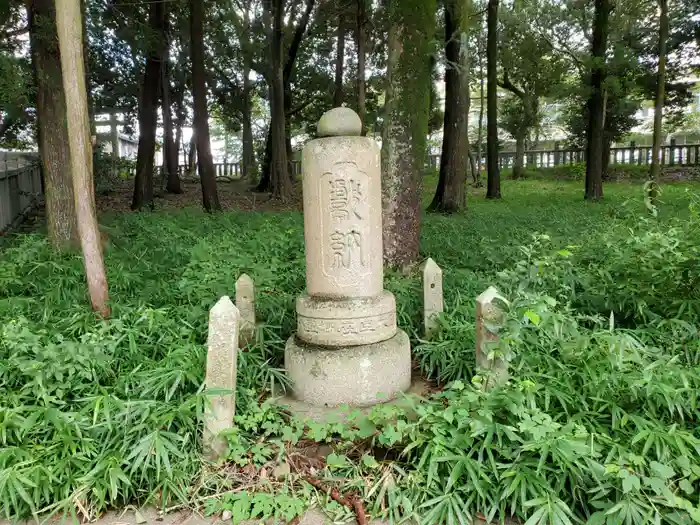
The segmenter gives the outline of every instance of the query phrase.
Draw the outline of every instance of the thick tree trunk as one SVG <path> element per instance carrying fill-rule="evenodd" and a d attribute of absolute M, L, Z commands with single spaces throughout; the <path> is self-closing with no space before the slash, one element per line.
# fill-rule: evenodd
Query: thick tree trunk
<path fill-rule="evenodd" d="M 92 176 L 92 150 L 83 54 L 82 19 L 79 0 L 58 0 L 57 5 L 56 21 L 60 49 L 63 81 L 66 107 L 71 108 L 67 123 L 75 205 L 76 209 L 79 234 L 90 297 L 93 309 L 105 318 L 109 317 L 108 292 L 101 242 L 94 203 L 94 194 Z"/>
<path fill-rule="evenodd" d="M 513 179 L 519 179 L 524 178 L 525 173 L 524 166 L 525 145 L 526 135 L 523 133 L 519 133 L 516 137 L 516 147 L 514 163 L 513 168 Z"/>
<path fill-rule="evenodd" d="M 271 23 L 270 45 L 271 71 L 270 101 L 271 109 L 270 140 L 270 190 L 274 198 L 285 200 L 291 196 L 292 186 L 288 170 L 288 162 L 286 138 L 285 87 L 282 59 L 284 0 L 266 0 L 266 6 Z"/>
<path fill-rule="evenodd" d="M 144 206 L 153 208 L 154 182 L 153 178 L 157 124 L 157 110 L 159 94 L 161 89 L 161 68 L 162 46 L 153 45 L 147 58 L 139 107 L 139 139 L 136 172 L 131 210 L 141 210 Z M 165 16 L 164 2 L 152 2 L 149 8 L 149 25 L 153 30 L 155 34 L 162 35 L 165 21 Z"/>
<path fill-rule="evenodd" d="M 436 193 L 429 207 L 429 211 L 440 211 L 450 213 L 457 212 L 465 206 L 465 184 L 468 167 L 468 101 L 469 95 L 466 50 L 461 49 L 462 8 L 463 0 L 447 0 L 445 4 L 445 51 L 447 63 L 445 77 L 445 107 L 442 154 L 440 160 L 440 173 Z"/>
<path fill-rule="evenodd" d="M 587 103 L 588 115 L 586 163 L 585 200 L 599 200 L 603 198 L 603 189 L 602 180 L 603 176 L 604 132 L 604 108 L 603 83 L 605 76 L 605 55 L 607 47 L 608 20 L 611 7 L 610 0 L 595 0 L 595 13 L 593 29 L 592 53 L 593 63 L 591 74 L 591 94 Z"/>
<path fill-rule="evenodd" d="M 164 34 L 162 35 L 165 42 L 161 65 L 161 83 L 162 109 L 164 133 L 164 144 L 163 167 L 167 177 L 166 191 L 169 193 L 178 194 L 182 194 L 182 189 L 178 172 L 178 149 L 177 144 L 173 135 L 172 106 L 170 93 L 169 60 L 168 54 L 170 48 L 167 40 L 168 30 L 168 12 L 164 13 Z"/>
<path fill-rule="evenodd" d="M 55 247 L 62 249 L 78 244 L 78 235 L 71 174 L 68 140 L 66 103 L 63 89 L 61 67 L 55 22 L 54 0 L 33 0 L 28 5 L 28 16 L 30 31 L 31 52 L 36 85 L 36 103 L 39 153 L 41 161 L 45 193 L 48 234 L 50 240 Z"/>
<path fill-rule="evenodd" d="M 202 191 L 203 207 L 209 213 L 221 210 L 216 183 L 216 175 L 211 150 L 208 116 L 206 78 L 204 59 L 204 37 L 203 28 L 205 15 L 204 10 L 204 3 L 200 0 L 190 0 L 190 22 L 193 96 L 194 104 L 194 127 L 196 131 L 196 138 L 199 173 Z"/>
<path fill-rule="evenodd" d="M 335 69 L 335 86 L 333 104 L 334 107 L 338 107 L 342 106 L 344 99 L 343 84 L 344 68 L 345 46 L 345 32 L 344 19 L 343 14 L 339 15 L 337 33 L 337 43 Z"/>
<path fill-rule="evenodd" d="M 291 109 L 291 90 L 289 86 L 294 70 L 299 49 L 308 25 L 311 13 L 315 4 L 315 0 L 306 0 L 306 8 L 296 29 L 288 51 L 282 75 L 284 111 L 285 116 Z M 255 191 L 276 193 L 272 183 L 271 173 L 273 149 L 270 144 L 272 136 L 269 130 L 266 146 L 266 153 L 263 163 L 263 168 L 260 182 Z M 273 10 L 273 5 L 281 1 L 279 0 L 266 0 L 264 12 L 266 17 L 270 18 Z M 273 97 L 273 86 L 275 82 L 274 76 L 276 73 L 273 68 L 268 80 L 270 92 L 270 101 Z M 284 38 L 280 37 L 280 56 Z M 272 27 L 272 20 L 270 19 L 267 28 Z M 282 140 L 286 146 L 287 141 L 284 137 Z M 286 123 L 282 128 L 286 133 Z M 282 8 L 284 7 L 284 0 L 281 0 Z M 270 44 L 272 47 L 272 36 L 270 36 Z M 271 122 L 271 130 L 274 128 Z"/>
<path fill-rule="evenodd" d="M 382 145 L 383 234 L 385 263 L 390 267 L 405 268 L 417 261 L 419 250 L 422 180 L 427 150 L 427 138 L 430 107 L 429 100 L 431 85 L 429 61 L 436 6 L 435 0 L 389 0 L 389 32 L 385 120 Z"/>
<path fill-rule="evenodd" d="M 651 186 L 649 195 L 653 202 L 657 198 L 658 190 L 658 182 L 661 171 L 661 163 L 660 154 L 663 136 L 662 135 L 662 124 L 665 94 L 665 85 L 667 54 L 667 43 L 669 30 L 668 9 L 668 0 L 658 0 L 660 9 L 659 32 L 658 34 L 659 38 L 658 46 L 659 58 L 656 92 L 654 121 L 652 155 L 652 161 L 650 173 Z"/>
<path fill-rule="evenodd" d="M 362 123 L 362 137 L 366 134 L 365 122 L 366 118 L 366 37 L 365 32 L 366 10 L 366 0 L 357 0 L 356 41 L 356 45 L 358 58 L 357 85 L 358 107 L 358 114 Z"/>
<path fill-rule="evenodd" d="M 487 162 L 488 177 L 486 198 L 491 199 L 501 199 L 500 178 L 500 172 L 498 160 L 498 125 L 497 121 L 498 107 L 497 95 L 498 27 L 498 14 L 499 0 L 488 0 L 487 19 Z"/>

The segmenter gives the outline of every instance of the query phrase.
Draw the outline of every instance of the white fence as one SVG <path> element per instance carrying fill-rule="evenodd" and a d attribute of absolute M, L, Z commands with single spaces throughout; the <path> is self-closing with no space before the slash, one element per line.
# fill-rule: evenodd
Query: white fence
<path fill-rule="evenodd" d="M 0 166 L 0 235 L 11 227 L 21 216 L 35 205 L 41 193 L 41 167 L 35 163 L 14 169 L 2 170 L 4 166 Z"/>

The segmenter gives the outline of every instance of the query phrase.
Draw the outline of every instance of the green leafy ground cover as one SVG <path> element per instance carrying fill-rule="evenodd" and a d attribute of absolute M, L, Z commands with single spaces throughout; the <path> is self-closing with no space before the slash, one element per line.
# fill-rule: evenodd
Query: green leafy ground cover
<path fill-rule="evenodd" d="M 511 515 L 529 523 L 699 523 L 700 431 L 697 420 L 700 383 L 700 221 L 695 184 L 665 186 L 657 219 L 647 214 L 640 185 L 607 184 L 604 204 L 583 203 L 580 184 L 532 180 L 504 183 L 504 201 L 490 203 L 475 195 L 465 216 L 427 216 L 423 223 L 422 256 L 432 256 L 444 269 L 447 308 L 441 333 L 433 342 L 420 341 L 421 305 L 419 272 L 386 274 L 386 285 L 397 297 L 400 324 L 413 335 L 415 357 L 424 374 L 449 386 L 439 394 L 408 409 L 380 407 L 367 417 L 355 414 L 353 424 L 302 425 L 264 403 L 265 392 L 286 380 L 280 368 L 284 341 L 294 329 L 294 300 L 304 287 L 303 220 L 298 213 L 227 213 L 211 217 L 193 209 L 168 213 L 107 215 L 102 219 L 112 241 L 105 254 L 114 319 L 99 323 L 89 311 L 80 256 L 54 254 L 40 234 L 23 235 L 2 248 L 0 261 L 0 509 L 9 518 L 69 507 L 91 517 L 108 507 L 149 501 L 166 508 L 183 504 L 204 505 L 211 513 L 229 509 L 234 519 L 295 516 L 316 496 L 339 516 L 347 512 L 302 479 L 310 467 L 323 482 L 357 494 L 371 513 L 396 520 L 420 516 L 424 523 L 462 523 L 477 512 L 500 518 Z M 203 468 L 198 444 L 208 309 L 224 294 L 233 294 L 235 279 L 245 271 L 256 281 L 259 319 L 263 321 L 256 344 L 240 354 L 236 431 L 230 436 L 231 460 L 226 469 Z M 479 386 L 489 378 L 474 374 L 474 298 L 490 284 L 497 284 L 509 300 L 500 345 L 490 351 L 511 361 L 512 379 L 506 387 L 485 392 Z M 327 461 L 308 467 L 292 451 L 309 440 L 335 446 Z M 289 462 L 293 474 L 279 479 L 269 475 L 275 465 Z"/>

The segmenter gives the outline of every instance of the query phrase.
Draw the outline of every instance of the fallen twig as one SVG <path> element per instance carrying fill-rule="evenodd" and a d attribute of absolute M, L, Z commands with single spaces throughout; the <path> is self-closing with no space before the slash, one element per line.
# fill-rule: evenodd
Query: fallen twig
<path fill-rule="evenodd" d="M 334 487 L 329 489 L 323 485 L 320 481 L 309 476 L 305 476 L 305 480 L 310 484 L 319 490 L 329 495 L 333 500 L 355 512 L 357 525 L 368 525 L 367 518 L 362 501 L 358 497 L 354 496 L 348 498 L 340 494 L 337 488 Z"/>

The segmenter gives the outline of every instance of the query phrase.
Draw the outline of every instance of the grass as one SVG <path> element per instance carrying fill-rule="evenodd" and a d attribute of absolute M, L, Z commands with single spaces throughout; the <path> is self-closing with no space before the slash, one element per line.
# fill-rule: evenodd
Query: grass
<path fill-rule="evenodd" d="M 89 311 L 80 256 L 54 254 L 40 234 L 17 236 L 3 247 L 0 258 L 0 510 L 8 517 L 24 516 L 48 509 L 77 508 L 90 517 L 107 507 L 147 501 L 165 506 L 217 491 L 201 479 L 199 435 L 208 309 L 224 294 L 233 295 L 236 278 L 245 271 L 255 280 L 258 317 L 263 322 L 256 344 L 240 355 L 237 405 L 243 426 L 259 416 L 259 395 L 285 378 L 279 369 L 284 341 L 295 330 L 294 301 L 304 288 L 303 218 L 297 213 L 230 212 L 210 217 L 196 208 L 172 212 L 104 215 L 101 220 L 111 239 L 105 255 L 113 314 L 111 322 L 98 322 Z M 425 373 L 441 380 L 470 380 L 474 373 L 473 299 L 491 283 L 514 294 L 529 292 L 527 298 L 551 296 L 577 310 L 560 312 L 526 306 L 544 320 L 559 316 L 572 331 L 564 344 L 570 345 L 574 332 L 586 333 L 587 348 L 595 349 L 601 336 L 587 333 L 600 327 L 594 316 L 616 310 L 629 330 L 644 329 L 633 337 L 677 353 L 682 346 L 691 354 L 678 366 L 691 368 L 690 383 L 698 378 L 688 340 L 657 325 L 660 318 L 697 325 L 695 294 L 682 274 L 697 247 L 682 226 L 691 216 L 688 205 L 699 184 L 664 185 L 659 217 L 649 224 L 638 221 L 646 215 L 641 184 L 607 184 L 604 203 L 583 202 L 581 182 L 504 181 L 502 201 L 485 201 L 482 189 L 471 192 L 466 213 L 455 216 L 424 216 L 420 256 L 433 257 L 444 270 L 447 311 L 443 319 L 444 330 L 434 342 L 419 342 L 422 318 L 420 273 L 386 273 L 386 287 L 396 294 L 400 324 L 412 335 L 415 353 Z M 565 423 L 571 408 L 595 395 L 591 389 L 580 399 L 551 403 L 536 395 L 526 403 L 550 407 L 548 432 Z M 548 386 L 550 346 L 535 352 L 538 360 L 517 362 L 523 376 Z M 697 425 L 685 407 L 682 418 L 659 414 L 656 401 L 640 401 L 640 412 L 660 425 Z M 511 343 L 524 353 L 539 346 L 543 336 L 517 330 L 517 322 L 511 329 L 524 335 Z M 584 379 L 575 374 L 586 365 L 572 355 L 567 365 L 573 384 Z M 524 504 L 535 497 L 514 503 L 521 518 L 545 507 Z M 563 261 L 549 256 L 567 247 L 575 254 Z M 651 367 L 654 352 L 645 350 L 636 359 Z M 446 403 L 475 407 L 460 393 Z M 479 500 L 481 507 L 499 505 L 490 492 Z M 533 264 L 553 268 L 548 274 L 532 276 Z M 676 407 L 679 385 L 669 381 L 668 391 Z M 264 434 L 261 423 L 254 424 L 247 440 Z M 425 202 L 430 199 L 436 180 L 427 178 Z M 582 514 L 580 499 L 566 500 L 578 514 Z M 417 436 L 427 436 L 431 427 L 416 427 Z M 612 398 L 631 387 L 621 381 Z M 419 484 L 430 492 L 437 489 L 423 478 Z M 595 377 L 614 377 L 614 370 L 607 370 Z M 674 306 L 666 291 L 683 301 Z M 596 432 L 609 428 L 596 420 Z M 659 254 L 660 261 L 650 261 L 648 254 Z M 502 461 L 512 449 L 504 445 Z M 692 488 L 696 478 L 683 477 Z M 402 436 L 391 443 L 405 446 Z M 481 401 L 502 407 L 492 398 Z M 634 403 L 624 408 L 634 414 Z"/>

